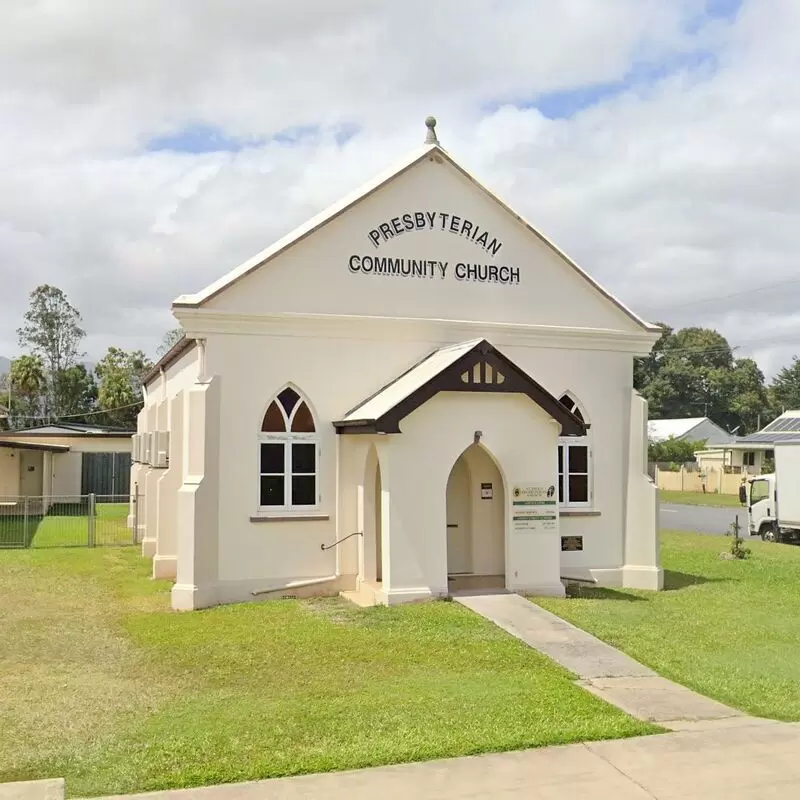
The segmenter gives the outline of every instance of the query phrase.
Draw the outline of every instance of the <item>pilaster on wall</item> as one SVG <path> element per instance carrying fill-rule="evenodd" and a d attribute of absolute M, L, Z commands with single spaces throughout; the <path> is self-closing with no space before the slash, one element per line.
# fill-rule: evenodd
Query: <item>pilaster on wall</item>
<path fill-rule="evenodd" d="M 129 510 L 127 520 L 127 527 L 132 530 L 137 524 L 137 514 L 135 506 L 137 494 L 141 491 L 139 487 L 143 480 L 143 465 L 139 462 L 135 462 L 131 464 L 129 497 Z M 137 414 L 137 433 L 142 435 L 146 430 L 146 410 L 144 409 Z M 140 530 L 135 531 L 135 542 L 141 543 Z M 140 527 L 144 523 L 140 520 Z"/>
<path fill-rule="evenodd" d="M 165 470 L 150 467 L 145 475 L 144 484 L 145 503 L 144 512 L 146 529 L 142 542 L 142 555 L 151 558 L 156 554 L 158 534 L 158 500 L 157 493 L 158 483 Z M 167 425 L 167 401 L 163 400 L 148 408 L 148 430 L 153 431 L 165 430 Z"/>
<path fill-rule="evenodd" d="M 216 375 L 213 379 L 194 384 L 187 392 L 184 410 L 184 424 L 183 479 L 177 497 L 177 581 L 172 590 L 172 607 L 177 610 L 191 610 L 216 604 L 216 585 L 218 578 L 219 472 L 221 379 Z"/>
<path fill-rule="evenodd" d="M 628 466 L 626 496 L 624 564 L 622 570 L 622 581 L 624 587 L 658 590 L 663 588 L 663 570 L 660 565 L 658 526 L 658 489 L 647 473 L 647 430 L 648 410 L 647 403 L 637 392 L 631 391 Z"/>
<path fill-rule="evenodd" d="M 164 470 L 158 480 L 156 492 L 157 514 L 157 537 L 156 550 L 153 560 L 153 578 L 168 578 L 175 579 L 177 574 L 177 496 L 183 480 L 183 424 L 185 397 L 182 391 L 166 402 L 168 419 L 164 427 L 169 430 L 169 457 L 168 468 Z"/>
<path fill-rule="evenodd" d="M 363 512 L 363 489 L 364 465 L 369 442 L 360 441 L 363 437 L 346 437 L 337 436 L 338 457 L 337 462 L 337 478 L 336 539 L 340 540 L 354 533 L 360 533 L 360 536 L 352 536 L 336 548 L 336 574 L 353 576 L 364 573 L 359 571 L 363 560 L 363 541 L 364 535 Z"/>

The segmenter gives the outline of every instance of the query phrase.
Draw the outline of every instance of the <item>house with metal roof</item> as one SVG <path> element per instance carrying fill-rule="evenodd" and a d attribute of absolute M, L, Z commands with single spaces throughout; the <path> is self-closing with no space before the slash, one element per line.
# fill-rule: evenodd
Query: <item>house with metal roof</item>
<path fill-rule="evenodd" d="M 788 410 L 755 433 L 736 438 L 720 447 L 708 448 L 696 454 L 698 462 L 706 466 L 724 465 L 734 471 L 750 474 L 759 474 L 772 468 L 771 463 L 774 458 L 774 448 L 776 443 L 783 441 L 791 441 L 800 438 L 800 410 Z"/>
<path fill-rule="evenodd" d="M 725 444 L 735 441 L 735 436 L 722 428 L 707 417 L 699 417 L 695 418 L 679 418 L 652 420 L 648 421 L 648 438 L 650 442 L 657 443 L 665 441 L 671 438 L 693 442 L 704 442 L 708 445 L 718 445 Z"/>
<path fill-rule="evenodd" d="M 128 496 L 129 490 L 133 431 L 101 425 L 57 422 L 23 429 L 0 431 L 0 499 L 7 503 L 26 497 L 44 498 L 45 502 L 57 498 L 62 502 L 77 502 L 80 497 L 91 493 L 103 496 Z"/>
<path fill-rule="evenodd" d="M 577 578 L 600 584 L 658 590 L 664 581 L 659 559 L 656 488 L 647 473 L 647 403 L 633 390 L 633 360 L 649 353 L 662 330 L 640 318 L 460 165 L 438 142 L 434 120 L 428 118 L 426 143 L 398 164 L 199 292 L 179 296 L 171 308 L 185 334 L 144 380 L 145 404 L 138 417 L 131 481 L 145 511 L 134 516 L 144 555 L 153 559 L 153 576 L 173 579 L 172 608 L 186 610 L 259 598 L 341 593 L 359 604 L 390 604 L 447 596 L 461 589 L 492 588 L 563 596 L 565 581 Z"/>

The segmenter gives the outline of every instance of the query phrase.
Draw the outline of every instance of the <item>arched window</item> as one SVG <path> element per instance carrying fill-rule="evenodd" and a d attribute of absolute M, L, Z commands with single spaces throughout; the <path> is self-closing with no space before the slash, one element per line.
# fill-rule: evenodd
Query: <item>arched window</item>
<path fill-rule="evenodd" d="M 564 437 L 559 440 L 558 451 L 558 469 L 559 503 L 565 507 L 590 507 L 592 502 L 591 462 L 592 456 L 589 436 L 582 437 Z M 564 406 L 583 422 L 589 422 L 578 402 L 571 394 L 565 393 L 560 399 L 560 403 Z"/>
<path fill-rule="evenodd" d="M 310 509 L 319 504 L 318 472 L 319 443 L 315 422 L 309 406 L 293 388 L 287 386 L 271 401 L 261 423 L 259 463 L 260 467 L 259 490 L 259 508 L 266 510 Z"/>

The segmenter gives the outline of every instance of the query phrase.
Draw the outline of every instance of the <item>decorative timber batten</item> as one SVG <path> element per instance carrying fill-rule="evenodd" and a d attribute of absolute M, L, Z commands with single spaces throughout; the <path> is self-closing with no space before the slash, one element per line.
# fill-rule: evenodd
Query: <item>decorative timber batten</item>
<path fill-rule="evenodd" d="M 525 394 L 561 426 L 561 436 L 584 436 L 589 426 L 486 340 L 484 339 L 438 349 L 348 413 L 340 420 L 333 423 L 337 433 L 359 434 L 400 433 L 400 421 L 440 392 L 485 392 Z"/>

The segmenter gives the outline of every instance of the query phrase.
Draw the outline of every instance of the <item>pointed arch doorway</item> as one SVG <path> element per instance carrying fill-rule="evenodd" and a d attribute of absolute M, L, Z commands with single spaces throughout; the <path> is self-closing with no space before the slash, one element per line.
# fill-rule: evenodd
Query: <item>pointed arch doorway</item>
<path fill-rule="evenodd" d="M 446 489 L 446 520 L 448 585 L 451 592 L 484 588 L 503 588 L 505 584 L 506 517 L 504 488 L 502 476 L 494 460 L 485 448 L 476 443 L 466 448 L 455 461 L 448 478 Z"/>

